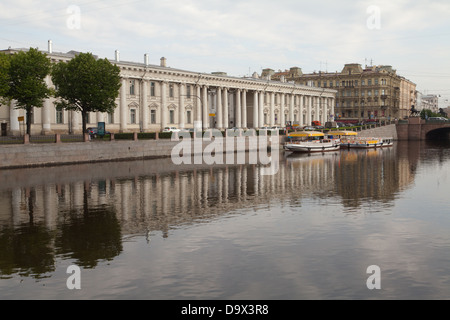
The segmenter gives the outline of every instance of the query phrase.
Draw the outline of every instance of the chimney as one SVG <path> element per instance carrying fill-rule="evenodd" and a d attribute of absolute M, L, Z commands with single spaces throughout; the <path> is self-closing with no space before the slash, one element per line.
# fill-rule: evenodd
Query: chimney
<path fill-rule="evenodd" d="M 118 63 L 120 60 L 120 54 L 118 50 L 116 50 L 115 53 L 115 59 Z"/>
<path fill-rule="evenodd" d="M 166 67 L 166 61 L 167 61 L 165 57 L 163 57 L 159 60 L 161 61 L 160 64 L 161 67 Z"/>
<path fill-rule="evenodd" d="M 144 62 L 147 67 L 149 64 L 149 55 L 146 53 L 144 56 Z"/>
<path fill-rule="evenodd" d="M 48 40 L 48 53 L 51 54 L 52 52 L 52 40 Z"/>

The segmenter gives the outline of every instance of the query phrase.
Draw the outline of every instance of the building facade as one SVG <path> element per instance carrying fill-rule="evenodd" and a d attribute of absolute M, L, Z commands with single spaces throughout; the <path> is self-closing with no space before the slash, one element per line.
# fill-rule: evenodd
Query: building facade
<path fill-rule="evenodd" d="M 247 78 L 232 77 L 222 72 L 216 72 L 209 74 L 170 68 L 165 58 L 161 58 L 159 65 L 149 65 L 149 56 L 145 54 L 143 63 L 120 61 L 120 53 L 116 51 L 115 59 L 109 61 L 120 68 L 122 84 L 114 113 L 90 113 L 88 119 L 88 127 L 95 127 L 100 122 L 105 122 L 107 131 L 116 132 L 151 132 L 160 131 L 169 126 L 177 127 L 181 129 L 198 127 L 202 129 L 255 128 L 270 126 L 286 127 L 287 122 L 301 126 L 308 125 L 313 121 L 327 122 L 334 113 L 336 90 L 330 88 L 326 89 L 268 80 L 256 74 Z M 81 114 L 73 111 L 57 111 L 54 105 L 55 98 L 45 100 L 43 108 L 34 108 L 32 119 L 32 134 L 63 133 L 81 133 Z M 23 132 L 23 122 L 18 120 L 25 115 L 24 110 L 16 109 L 14 101 L 0 107 L 0 122 L 7 123 L 9 134 L 17 135 Z M 59 53 L 53 52 L 50 41 L 48 51 L 44 51 L 52 62 L 70 61 L 78 52 Z M 8 49 L 1 52 L 12 54 L 24 49 Z M 46 80 L 49 87 L 54 87 L 49 75 Z"/>
<path fill-rule="evenodd" d="M 321 72 L 309 74 L 303 74 L 300 68 L 296 67 L 290 69 L 283 72 L 275 72 L 270 69 L 264 69 L 263 76 L 283 82 L 288 82 L 293 81 L 297 84 L 323 88 L 329 88 L 337 90 L 337 94 L 335 102 L 336 121 L 342 120 L 351 121 L 357 121 L 373 119 L 401 119 L 408 116 L 412 107 L 415 103 L 416 85 L 407 79 L 398 75 L 396 71 L 390 66 L 367 66 L 363 69 L 360 64 L 346 64 L 341 72 L 330 73 L 328 72 Z"/>

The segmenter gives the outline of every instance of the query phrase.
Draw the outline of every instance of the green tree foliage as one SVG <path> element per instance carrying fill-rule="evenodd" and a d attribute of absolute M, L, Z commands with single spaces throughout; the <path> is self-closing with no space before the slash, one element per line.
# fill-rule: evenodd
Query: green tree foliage
<path fill-rule="evenodd" d="M 10 79 L 9 71 L 10 67 L 10 56 L 2 53 L 0 53 L 0 98 L 7 98 L 8 92 L 9 91 Z"/>
<path fill-rule="evenodd" d="M 45 53 L 40 52 L 36 49 L 30 48 L 27 52 L 22 51 L 16 54 L 11 57 L 9 73 L 10 77 L 10 86 L 8 94 L 9 98 L 16 100 L 17 104 L 16 108 L 26 110 L 26 118 L 27 134 L 30 134 L 31 124 L 31 118 L 33 107 L 41 108 L 45 99 L 49 98 L 52 94 L 52 90 L 48 88 L 44 80 L 51 70 L 51 62 Z"/>
<path fill-rule="evenodd" d="M 105 112 L 109 113 L 113 112 L 116 107 L 115 101 L 119 94 L 120 84 L 120 69 L 116 65 L 112 65 L 107 59 L 97 59 L 90 53 L 81 53 L 68 62 L 61 62 L 55 65 L 52 72 L 52 81 L 57 86 L 56 97 L 62 98 L 55 103 L 58 109 L 74 110 L 81 112 L 83 132 L 86 132 L 86 126 L 87 114 L 90 112 Z"/>
<path fill-rule="evenodd" d="M 420 113 L 421 120 L 422 119 L 426 119 L 432 117 L 446 117 L 446 115 L 441 108 L 439 113 L 435 113 L 428 109 L 423 109 Z"/>

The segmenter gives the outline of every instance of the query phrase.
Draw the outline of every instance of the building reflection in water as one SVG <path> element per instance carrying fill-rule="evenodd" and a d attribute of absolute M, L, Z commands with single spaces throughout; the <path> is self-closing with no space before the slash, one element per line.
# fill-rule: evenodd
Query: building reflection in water
<path fill-rule="evenodd" d="M 300 207 L 303 197 L 323 199 L 330 196 L 339 199 L 344 208 L 356 208 L 370 201 L 381 201 L 389 205 L 400 190 L 410 185 L 413 181 L 417 150 L 399 150 L 395 147 L 387 149 L 346 151 L 316 155 L 280 156 L 280 168 L 276 175 L 261 175 L 262 167 L 258 165 L 176 166 L 166 159 L 159 160 L 83 165 L 63 167 L 14 170 L 1 172 L 2 183 L 0 190 L 0 275 L 4 277 L 15 273 L 41 277 L 54 269 L 56 257 L 74 260 L 77 264 L 86 268 L 95 267 L 99 261 L 111 260 L 122 252 L 122 237 L 135 234 L 159 233 L 168 238 L 170 229 L 205 222 L 231 214 L 240 213 L 245 208 L 251 209 L 266 208 L 273 203 L 286 203 Z"/>

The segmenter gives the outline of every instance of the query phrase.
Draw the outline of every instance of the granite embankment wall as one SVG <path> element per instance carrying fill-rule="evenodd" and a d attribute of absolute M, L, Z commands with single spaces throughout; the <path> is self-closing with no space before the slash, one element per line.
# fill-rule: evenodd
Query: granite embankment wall
<path fill-rule="evenodd" d="M 358 132 L 358 136 L 363 137 L 390 137 L 394 139 L 395 140 L 399 140 L 399 137 L 398 137 L 396 124 L 391 124 L 389 125 L 383 126 L 364 130 Z"/>
<path fill-rule="evenodd" d="M 171 157 L 171 153 L 174 148 L 181 149 L 181 141 L 172 141 L 169 139 L 161 139 L 159 140 L 141 140 L 133 141 L 129 140 L 99 141 L 63 143 L 28 144 L 22 145 L 0 145 L 0 168 L 14 168 L 48 166 L 115 161 L 160 158 Z M 227 139 L 223 138 L 217 138 L 214 141 L 214 146 L 207 141 L 200 145 L 196 142 L 192 138 L 190 150 L 184 146 L 184 150 L 190 151 L 191 155 L 206 153 L 211 154 L 213 147 L 216 150 L 227 150 Z M 254 150 L 259 150 L 259 144 L 258 139 L 251 139 L 247 137 L 241 140 L 233 139 L 230 140 L 234 145 L 229 144 L 229 149 L 234 151 L 241 150 L 249 151 Z M 270 145 L 270 138 L 266 143 Z M 237 146 L 238 140 L 241 145 Z M 181 151 L 180 156 L 184 156 Z"/>

